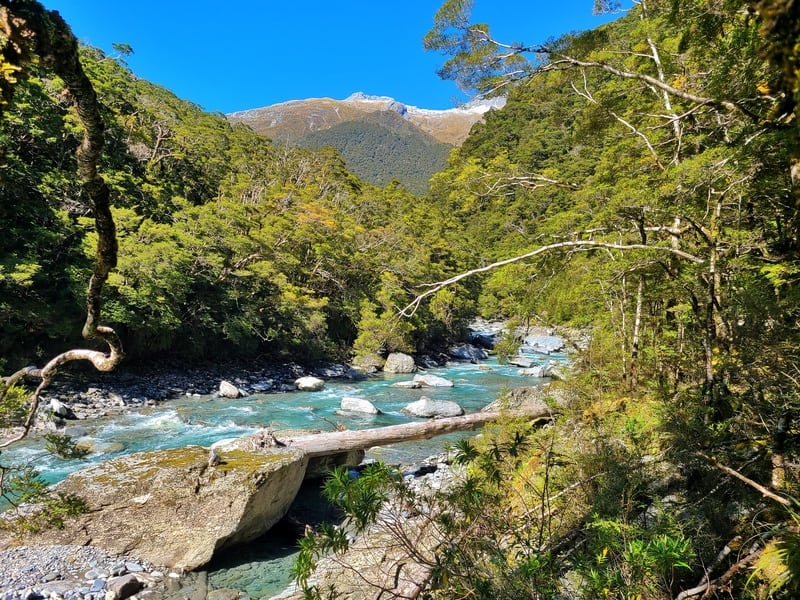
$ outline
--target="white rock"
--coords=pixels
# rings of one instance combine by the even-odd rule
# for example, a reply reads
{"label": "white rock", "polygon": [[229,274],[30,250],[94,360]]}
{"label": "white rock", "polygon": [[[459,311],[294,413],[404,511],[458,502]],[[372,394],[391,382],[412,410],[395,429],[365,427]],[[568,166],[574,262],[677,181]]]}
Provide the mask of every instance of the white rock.
{"label": "white rock", "polygon": [[414,358],[408,355],[401,353],[390,353],[383,367],[384,372],[391,373],[412,373],[415,369]]}
{"label": "white rock", "polygon": [[348,396],[344,396],[341,401],[340,407],[342,411],[347,411],[364,413],[369,414],[379,414],[382,412],[374,406],[371,402],[365,399]]}
{"label": "white rock", "polygon": [[413,381],[418,383],[424,387],[454,387],[454,382],[439,376],[428,374],[419,374],[414,376]]}
{"label": "white rock", "polygon": [[59,417],[66,418],[70,416],[72,412],[68,406],[56,399],[51,399],[49,407],[51,412],[55,415]]}
{"label": "white rock", "polygon": [[325,385],[324,380],[311,376],[305,376],[297,379],[294,383],[298,390],[303,391],[319,391],[323,389]]}
{"label": "white rock", "polygon": [[418,401],[409,404],[401,411],[414,416],[427,418],[432,417],[450,417],[459,416],[464,414],[463,408],[454,402],[442,400],[433,400],[423,395]]}
{"label": "white rock", "polygon": [[401,381],[391,384],[391,387],[394,387],[408,389],[418,389],[423,386],[417,381]]}
{"label": "white rock", "polygon": [[241,393],[237,386],[225,380],[222,380],[219,385],[219,397],[230,398],[234,399],[240,397]]}

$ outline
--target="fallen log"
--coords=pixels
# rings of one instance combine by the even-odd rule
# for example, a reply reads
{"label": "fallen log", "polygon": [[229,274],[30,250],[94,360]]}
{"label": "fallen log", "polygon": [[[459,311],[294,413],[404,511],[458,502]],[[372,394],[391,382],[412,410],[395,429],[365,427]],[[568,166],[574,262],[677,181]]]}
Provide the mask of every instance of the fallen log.
{"label": "fallen log", "polygon": [[539,420],[548,420],[552,418],[552,410],[543,404],[532,409],[523,411],[496,411],[475,413],[462,416],[434,419],[428,421],[407,423],[362,430],[350,430],[319,433],[290,438],[282,438],[281,442],[291,447],[301,449],[311,458],[355,450],[362,450],[372,447],[430,438],[440,435],[456,432],[473,430],[500,419],[510,417],[522,417]]}

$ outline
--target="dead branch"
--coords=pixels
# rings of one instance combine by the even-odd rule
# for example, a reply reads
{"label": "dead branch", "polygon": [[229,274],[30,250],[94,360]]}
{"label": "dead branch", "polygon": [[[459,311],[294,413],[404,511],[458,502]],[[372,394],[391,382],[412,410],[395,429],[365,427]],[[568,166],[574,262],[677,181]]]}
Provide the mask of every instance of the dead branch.
{"label": "dead branch", "polygon": [[587,249],[598,248],[610,250],[643,250],[667,252],[698,264],[703,264],[705,260],[674,247],[658,246],[642,244],[626,244],[610,243],[591,240],[577,240],[560,242],[540,247],[530,252],[464,272],[442,281],[423,285],[431,288],[419,295],[398,313],[403,317],[412,317],[424,299],[434,294],[440,290],[465,278],[534,257],[557,249],[570,248]]}
{"label": "dead branch", "polygon": [[731,468],[718,462],[714,457],[710,457],[699,452],[697,455],[710,463],[715,467],[741,481],[752,488],[758,491],[764,496],[769,498],[785,506],[789,507],[793,505],[792,501],[785,497],[779,495],[773,492],[766,487],[751,479]]}

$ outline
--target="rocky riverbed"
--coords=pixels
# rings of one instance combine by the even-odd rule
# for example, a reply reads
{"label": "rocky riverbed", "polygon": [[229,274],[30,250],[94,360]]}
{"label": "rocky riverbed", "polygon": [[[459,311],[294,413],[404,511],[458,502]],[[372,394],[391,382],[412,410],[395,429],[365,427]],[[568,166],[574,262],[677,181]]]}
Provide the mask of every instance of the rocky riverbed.
{"label": "rocky riverbed", "polygon": [[297,387],[294,383],[298,378],[311,375],[327,379],[356,379],[361,375],[345,364],[328,364],[312,368],[293,363],[270,364],[244,366],[237,365],[210,365],[205,367],[176,365],[156,368],[122,367],[111,373],[102,373],[86,368],[64,369],[42,395],[42,411],[49,411],[54,403],[61,403],[70,409],[67,416],[54,415],[52,420],[40,419],[37,428],[62,427],[72,421],[88,420],[135,410],[184,396],[205,396],[219,393],[221,381],[229,382],[245,395],[296,391]]}
{"label": "rocky riverbed", "polygon": [[133,557],[114,556],[90,546],[59,545],[40,547],[12,547],[0,551],[0,600],[39,600],[50,599],[79,600],[111,600],[130,597],[160,599],[206,598],[205,578],[198,574],[185,574],[158,567]]}

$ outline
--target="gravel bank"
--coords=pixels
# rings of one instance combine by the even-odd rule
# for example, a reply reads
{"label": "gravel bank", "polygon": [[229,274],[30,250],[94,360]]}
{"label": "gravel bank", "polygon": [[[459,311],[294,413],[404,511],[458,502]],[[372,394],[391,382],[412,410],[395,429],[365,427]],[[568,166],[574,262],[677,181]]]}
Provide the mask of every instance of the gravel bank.
{"label": "gravel bank", "polygon": [[0,600],[102,600],[128,597],[135,594],[137,598],[205,598],[205,573],[182,574],[144,562],[132,557],[114,556],[94,547],[61,545],[57,546],[24,546],[7,548],[0,551]]}

